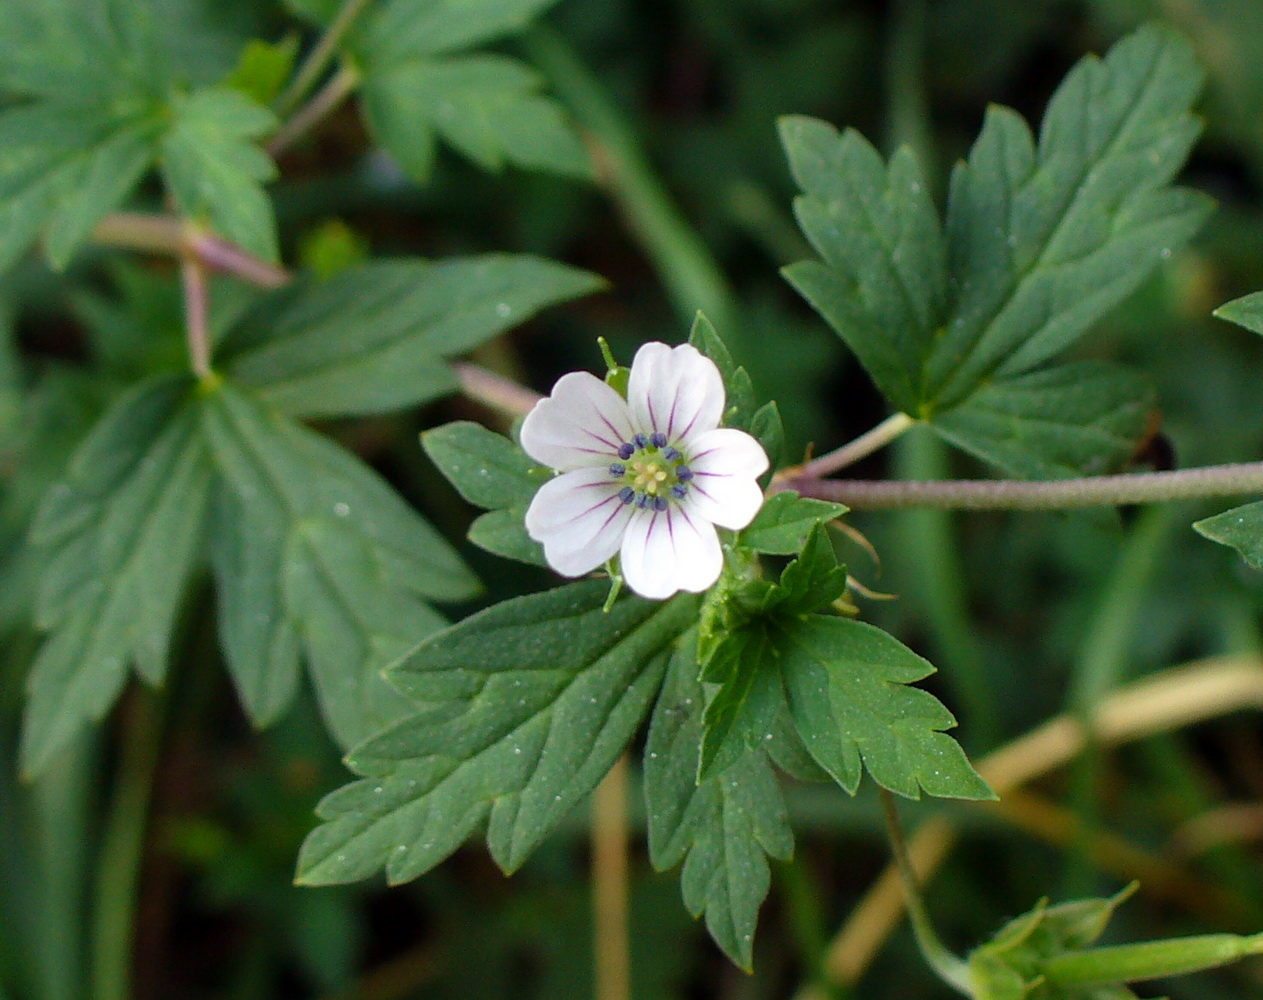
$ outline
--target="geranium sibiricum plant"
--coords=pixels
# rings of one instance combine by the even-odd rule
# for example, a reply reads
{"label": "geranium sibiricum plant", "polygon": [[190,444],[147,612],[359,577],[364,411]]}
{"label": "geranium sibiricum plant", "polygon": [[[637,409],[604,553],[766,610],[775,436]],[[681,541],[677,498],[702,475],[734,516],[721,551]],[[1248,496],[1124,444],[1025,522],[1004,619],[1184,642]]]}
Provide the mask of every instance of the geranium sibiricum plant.
{"label": "geranium sibiricum plant", "polygon": [[[942,190],[906,147],[886,156],[855,131],[801,115],[780,121],[803,242],[788,234],[743,148],[713,203],[778,259],[803,256],[780,273],[835,334],[796,337],[806,312],[758,279],[738,297],[656,178],[631,126],[559,32],[525,28],[557,0],[0,0],[0,443],[0,919],[0,998],[127,997],[141,875],[154,844],[257,907],[262,936],[228,994],[249,994],[281,938],[292,938],[321,995],[426,991],[395,973],[428,975],[463,948],[515,978],[526,923],[561,942],[570,927],[485,908],[457,879],[414,897],[438,943],[351,988],[354,928],[371,926],[353,893],[275,894],[275,831],[293,831],[314,776],[327,735],[356,777],[323,798],[297,864],[303,886],[421,877],[479,835],[504,873],[514,872],[595,793],[592,879],[622,900],[596,900],[598,998],[627,1000],[629,861],[625,781],[640,781],[650,864],[679,871],[684,905],[737,965],[752,968],[757,913],[773,882],[770,860],[793,861],[792,818],[842,813],[784,791],[791,781],[875,786],[919,947],[939,977],[973,1000],[1135,1000],[1125,984],[1263,955],[1263,935],[1218,934],[1118,945],[1104,933],[1124,895],[1033,907],[962,959],[936,938],[917,884],[958,813],[923,807],[922,849],[905,842],[895,797],[988,801],[1084,752],[1259,703],[1258,656],[1124,685],[1123,635],[1134,627],[1146,573],[1176,582],[1152,648],[1261,646],[1253,621],[1263,596],[1191,567],[1156,574],[1162,523],[1145,510],[1128,529],[1096,617],[1085,609],[1084,548],[1020,569],[1006,556],[1039,548],[988,529],[967,554],[1024,621],[1005,635],[964,584],[947,518],[921,518],[910,532],[860,525],[883,549],[926,567],[882,579],[901,600],[877,605],[841,563],[852,508],[1055,509],[1263,493],[1263,462],[1135,472],[1158,432],[1159,394],[1143,375],[1078,342],[1193,237],[1214,206],[1175,182],[1201,128],[1193,108],[1203,78],[1191,45],[1162,27],[1146,26],[1068,73],[1036,131],[1015,111],[993,105]],[[607,287],[604,278],[526,253],[372,259],[380,220],[395,241],[466,245],[379,211],[402,181],[444,184],[407,210],[426,213],[469,188],[440,146],[486,169],[544,170],[612,193],[682,317],[697,316],[687,344],[652,310],[629,309],[619,330],[645,342],[623,368],[600,337],[608,374],[571,371],[545,396],[461,359],[476,351],[509,371],[536,372],[525,346],[548,338],[547,323],[515,340],[489,343],[544,310]],[[918,88],[896,63],[944,31],[969,3],[859,5],[828,31],[826,16],[785,17],[754,75],[714,91],[762,121],[768,69],[847,64],[865,19],[894,10],[890,91],[911,126]],[[202,670],[222,663],[252,724],[282,727],[271,754],[249,754],[249,782],[223,781],[221,808],[185,822],[182,798],[145,813],[168,731],[218,747],[201,709],[224,701]],[[532,569],[495,573],[499,602],[462,615],[483,594],[473,561],[438,529],[462,518],[453,496],[418,479],[415,500],[449,515],[434,524],[396,489],[416,450],[411,411],[460,391],[513,436],[466,420],[424,431],[423,449],[478,515],[467,541]],[[310,195],[308,156],[278,218],[270,200],[296,146],[351,97],[366,121],[330,146],[351,194],[336,206]],[[821,866],[786,865],[784,902],[810,984],[848,986],[817,922],[836,905],[811,886]],[[1091,620],[1074,676],[1052,676],[1073,628],[1046,644],[1028,614],[1063,576],[1079,591],[1069,623]],[[1126,796],[1151,841],[1156,821],[1204,811],[1174,740],[1145,767],[1189,794]],[[1263,500],[1195,522],[1195,529],[1263,570]],[[718,38],[758,41],[751,3],[684,18],[690,59]],[[24,325],[63,298],[83,335],[26,358]],[[607,215],[530,211],[506,230],[555,247],[580,246],[565,231]],[[878,622],[944,656],[944,698],[961,706],[978,770],[952,735],[957,719],[922,683],[936,668]],[[836,379],[846,347],[874,393],[810,399],[805,374]],[[1244,930],[1263,910],[1247,852],[1224,852]],[[888,481],[835,476],[910,431]],[[1033,797],[1003,815],[1055,841],[1069,828]],[[1106,829],[1091,792],[1095,765],[1072,783],[1076,829]],[[1171,871],[1172,896],[1228,913],[1196,871]],[[1230,301],[1216,315],[1263,335],[1263,292]],[[944,481],[947,446],[1009,478]],[[284,8],[311,30],[313,45],[233,34],[279,25]],[[164,254],[178,266],[97,269],[103,250]],[[1235,418],[1257,411],[1247,366],[1223,363],[1209,375],[1244,387]],[[879,405],[885,418],[841,447],[812,450]],[[239,856],[233,800],[260,831],[255,859]],[[582,910],[540,878],[534,894],[561,920]],[[37,245],[60,278],[7,273]],[[434,994],[494,995],[455,968]],[[306,216],[370,208],[372,232]],[[580,996],[542,973],[513,996]],[[1183,847],[1233,847],[1184,822]],[[1153,868],[1133,849],[1099,852],[1114,865]],[[123,697],[129,703],[101,738],[82,738]],[[750,377],[700,310],[760,369]],[[881,914],[859,905],[855,921],[870,942]],[[785,415],[755,387],[799,395]],[[1046,719],[1046,696],[1063,687],[1067,714]],[[1185,635],[1164,620],[1177,604],[1197,626]],[[1068,877],[1094,853],[1076,833]],[[803,59],[817,34],[840,58]],[[91,976],[75,948],[91,924]],[[1023,652],[1054,648],[1043,675]],[[184,752],[170,776],[213,754]],[[494,197],[495,230],[516,201]],[[1002,714],[1040,728],[1019,737]],[[548,879],[573,867],[553,853]],[[699,62],[708,77],[735,58]],[[635,995],[681,996],[643,983]]]}
{"label": "geranium sibiricum plant", "polygon": [[527,416],[521,428],[521,445],[529,456],[561,474],[539,488],[526,513],[525,525],[530,537],[542,543],[548,564],[564,576],[582,576],[618,555],[626,584],[643,598],[664,599],[680,591],[703,592],[716,582],[723,567],[723,554],[715,526],[740,530],[751,522],[764,499],[757,480],[768,468],[768,457],[759,443],[744,431],[719,426],[725,410],[725,391],[718,367],[693,346],[650,343],[639,348],[626,379],[626,397],[588,372],[565,374]]}

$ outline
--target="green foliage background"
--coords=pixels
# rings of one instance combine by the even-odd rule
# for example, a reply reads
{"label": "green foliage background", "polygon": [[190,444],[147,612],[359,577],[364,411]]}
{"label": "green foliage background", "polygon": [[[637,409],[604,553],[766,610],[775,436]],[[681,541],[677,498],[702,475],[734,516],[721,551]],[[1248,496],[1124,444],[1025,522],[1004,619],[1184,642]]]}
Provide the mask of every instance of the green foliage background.
{"label": "green foliage background", "polygon": [[[812,255],[793,223],[793,198],[812,188],[809,165],[787,163],[776,132],[783,115],[808,115],[862,132],[885,156],[906,145],[926,203],[944,204],[950,172],[981,130],[1013,127],[993,101],[1038,122],[1051,92],[1078,58],[1155,19],[1189,39],[1207,75],[1204,135],[1181,181],[1219,202],[1194,242],[1147,277],[1100,293],[1124,300],[1079,341],[1055,335],[1058,363],[1099,377],[1098,405],[1124,442],[1149,420],[1119,364],[1152,379],[1162,436],[1183,465],[1255,459],[1263,450],[1259,338],[1210,317],[1216,305],[1263,287],[1263,16],[1254,0],[906,0],[845,4],[824,0],[504,0],[462,17],[419,2],[382,1],[349,43],[359,94],[274,163],[260,150],[295,58],[338,7],[323,0],[23,0],[0,8],[0,367],[0,998],[95,997],[112,948],[131,962],[136,997],[576,997],[592,992],[586,813],[571,808],[587,789],[559,786],[558,829],[525,858],[537,831],[492,822],[491,853],[516,875],[506,881],[477,842],[408,886],[294,887],[293,868],[319,798],[349,780],[340,755],[405,710],[378,672],[443,622],[551,583],[503,515],[524,503],[523,469],[507,456],[504,480],[455,492],[433,466],[472,446],[457,433],[417,433],[458,418],[509,431],[507,419],[459,396],[450,360],[461,355],[544,391],[563,370],[599,368],[598,333],[625,359],[644,340],[680,341],[704,307],[761,398],[779,401],[788,460],[849,440],[887,412],[863,368],[777,272]],[[1061,711],[1080,712],[1126,681],[1206,655],[1263,653],[1263,578],[1186,527],[1223,509],[1212,501],[1120,516],[900,514],[851,518],[882,558],[845,547],[853,574],[898,601],[862,601],[863,614],[940,667],[927,686],[961,721],[955,733],[975,760]],[[822,982],[827,945],[886,860],[871,782],[852,801],[830,786],[778,779],[760,752],[735,793],[662,755],[640,778],[685,805],[678,814],[634,811],[632,945],[636,997],[781,998],[813,982],[834,997],[912,1000],[944,996],[899,930],[854,987]],[[953,945],[976,943],[1041,896],[1105,895],[1137,875],[1147,886],[1119,915],[1119,938],[1263,928],[1263,861],[1248,839],[1197,845],[1195,820],[1236,804],[1257,821],[1263,754],[1254,717],[1238,715],[1087,758],[1038,784],[1033,803],[1000,814],[930,801],[908,810],[913,824],[946,810],[965,835],[930,892],[935,915]],[[223,277],[212,284],[211,333],[229,389],[190,403],[178,274],[169,262],[106,249],[89,239],[100,218],[119,207],[161,211],[162,182],[176,206],[265,259],[303,265],[326,280],[265,294]],[[934,397],[906,396],[973,458],[917,433],[857,470],[864,476],[983,475],[982,458],[1023,476],[1065,475],[1077,455],[1006,444],[994,413],[1041,416],[1026,364],[995,365],[1003,378],[985,386],[948,371]],[[625,604],[660,700],[633,685],[607,713],[621,733],[648,714],[647,751],[695,738],[697,679],[660,646],[696,613],[686,597],[655,613]],[[1160,985],[1171,998],[1237,1000],[1260,991],[1257,966]],[[687,910],[732,943],[751,931],[742,914],[770,886],[749,975],[730,966]],[[372,791],[406,732],[352,762],[368,777],[324,805],[326,820]],[[737,678],[771,619],[752,624],[707,679]],[[1195,130],[1174,93],[1152,126],[1182,152]],[[1190,194],[1159,212],[1175,243],[1209,207]],[[109,851],[140,837],[141,878],[133,899]],[[927,300],[946,301],[951,278],[941,261],[918,262]],[[788,741],[769,752],[783,770],[804,776],[819,768]],[[435,817],[453,848],[483,816]],[[136,946],[110,938],[115,915],[138,913]],[[511,782],[485,792],[498,810],[533,788]],[[150,812],[118,808],[153,778]],[[614,751],[604,728],[586,742],[601,764]],[[837,746],[838,769],[858,781],[855,749]],[[339,663],[361,664],[359,687],[340,686]],[[391,877],[420,872],[428,859],[406,857]],[[578,583],[576,600],[599,607],[598,587]],[[699,815],[735,832],[718,845]],[[1064,293],[1088,298],[1098,271]],[[29,683],[33,722],[19,723]]]}

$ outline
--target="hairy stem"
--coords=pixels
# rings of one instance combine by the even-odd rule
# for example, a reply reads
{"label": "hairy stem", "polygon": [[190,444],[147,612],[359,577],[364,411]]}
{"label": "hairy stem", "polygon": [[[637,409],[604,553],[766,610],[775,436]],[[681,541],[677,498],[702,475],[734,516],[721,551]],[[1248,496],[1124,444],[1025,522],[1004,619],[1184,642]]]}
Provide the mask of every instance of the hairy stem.
{"label": "hairy stem", "polygon": [[818,479],[850,466],[892,442],[916,424],[915,419],[903,413],[896,413],[845,445],[802,465],[782,470],[776,477],[778,482],[801,479],[805,480]]}
{"label": "hairy stem", "polygon": [[915,869],[909,857],[903,828],[893,794],[884,789],[879,789],[885,819],[887,835],[904,890],[905,903],[919,949],[934,972],[947,984],[966,996],[973,996],[968,968],[964,962],[947,948],[938,937],[921,896]]}
{"label": "hairy stem", "polygon": [[455,361],[452,365],[459,379],[462,392],[469,398],[512,416],[523,416],[530,412],[542,396],[513,381],[474,364]]}
{"label": "hairy stem", "polygon": [[210,335],[208,321],[209,302],[205,266],[194,253],[185,253],[181,260],[181,275],[183,291],[186,331],[191,370],[199,380],[204,382],[212,378]]}
{"label": "hairy stem", "polygon": [[111,214],[100,222],[93,234],[94,241],[101,245],[178,257],[195,256],[206,267],[234,275],[253,284],[267,288],[281,287],[290,280],[289,272],[200,227],[192,225],[173,215],[150,215],[138,213],[120,212]]}
{"label": "hairy stem", "polygon": [[595,980],[594,1000],[631,1000],[629,940],[629,873],[627,817],[628,758],[622,755],[598,787],[593,797],[592,844]]}
{"label": "hairy stem", "polygon": [[293,80],[276,101],[277,114],[287,115],[295,109],[306,96],[334,57],[339,44],[371,0],[345,0],[337,15],[299,68]]}
{"label": "hairy stem", "polygon": [[277,157],[302,136],[331,113],[353,92],[360,82],[360,75],[352,66],[344,65],[316,93],[311,99],[294,113],[271,138],[266,145],[266,150],[273,158]]}
{"label": "hairy stem", "polygon": [[137,689],[125,730],[116,783],[98,863],[92,946],[93,1000],[126,1000],[131,996],[130,969],[135,921],[135,906],[152,783],[159,756],[163,714],[160,696],[144,689]]}
{"label": "hairy stem", "polygon": [[1171,471],[1040,481],[1002,480],[909,481],[828,480],[801,477],[789,478],[779,484],[781,488],[793,489],[806,496],[843,503],[854,509],[892,509],[922,507],[956,510],[1052,510],[1145,503],[1263,493],[1263,462],[1229,464]]}

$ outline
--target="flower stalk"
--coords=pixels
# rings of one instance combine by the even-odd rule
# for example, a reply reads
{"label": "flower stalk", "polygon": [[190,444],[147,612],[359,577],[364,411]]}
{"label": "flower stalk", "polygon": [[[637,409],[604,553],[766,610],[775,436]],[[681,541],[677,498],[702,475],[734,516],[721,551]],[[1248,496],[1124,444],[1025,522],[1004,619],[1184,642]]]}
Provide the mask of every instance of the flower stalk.
{"label": "flower stalk", "polygon": [[905,835],[893,794],[886,790],[878,788],[884,814],[888,839],[903,888],[906,907],[918,947],[929,966],[943,981],[965,996],[972,997],[973,993],[968,967],[965,962],[947,948],[938,937],[920,892],[916,873],[908,853]]}
{"label": "flower stalk", "polygon": [[276,101],[277,113],[284,115],[294,110],[312,88],[333,59],[338,46],[371,0],[345,0],[333,21],[303,62],[289,85]]}

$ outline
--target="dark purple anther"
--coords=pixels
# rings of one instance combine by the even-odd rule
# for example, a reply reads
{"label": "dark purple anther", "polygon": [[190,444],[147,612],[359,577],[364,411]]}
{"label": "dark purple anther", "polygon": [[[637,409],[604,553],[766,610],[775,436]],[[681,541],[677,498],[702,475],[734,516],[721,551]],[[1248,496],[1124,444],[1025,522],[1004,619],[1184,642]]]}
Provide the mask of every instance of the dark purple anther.
{"label": "dark purple anther", "polygon": [[683,500],[687,494],[687,487],[681,483],[677,483],[672,486],[670,490],[672,497],[678,500]]}
{"label": "dark purple anther", "polygon": [[640,509],[645,509],[650,501],[649,495],[645,493],[637,493],[635,497],[635,504]]}
{"label": "dark purple anther", "polygon": [[617,453],[619,458],[626,460],[630,458],[634,453],[636,449],[634,445],[630,443],[624,443],[619,448]]}
{"label": "dark purple anther", "polygon": [[685,465],[676,466],[675,472],[676,478],[682,482],[688,482],[694,477],[694,473]]}
{"label": "dark purple anther", "polygon": [[659,496],[654,497],[654,506],[655,510],[661,512],[667,510],[668,506],[668,502],[665,497]]}
{"label": "dark purple anther", "polygon": [[647,447],[649,443],[649,438],[642,433],[637,433],[632,439],[632,443],[638,451]]}
{"label": "dark purple anther", "polygon": [[629,486],[625,486],[619,491],[618,496],[619,500],[624,504],[630,504],[635,496],[635,491]]}
{"label": "dark purple anther", "polygon": [[621,463],[612,463],[609,467],[609,472],[612,477],[621,477],[626,474],[626,466]]}
{"label": "dark purple anther", "polygon": [[673,447],[669,447],[663,453],[663,457],[668,461],[674,462],[679,460],[682,458],[682,454],[678,450]]}
{"label": "dark purple anther", "polygon": [[656,432],[652,435],[650,440],[653,446],[657,448],[664,448],[667,443],[667,437],[664,433]]}

